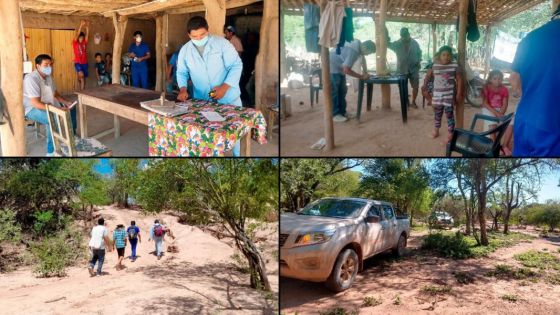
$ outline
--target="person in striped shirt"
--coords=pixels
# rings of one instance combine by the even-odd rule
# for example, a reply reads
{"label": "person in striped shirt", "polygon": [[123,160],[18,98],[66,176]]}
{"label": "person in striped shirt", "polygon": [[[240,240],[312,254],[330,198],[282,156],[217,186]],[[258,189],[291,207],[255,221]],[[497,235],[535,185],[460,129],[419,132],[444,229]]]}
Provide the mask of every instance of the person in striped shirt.
{"label": "person in striped shirt", "polygon": [[428,100],[432,105],[434,109],[435,123],[435,127],[431,138],[438,138],[441,126],[441,122],[444,112],[446,116],[448,124],[448,134],[447,143],[451,140],[455,128],[454,107],[456,103],[463,97],[463,84],[461,71],[457,63],[452,61],[452,48],[448,46],[442,46],[439,50],[433,67],[427,72],[425,82],[429,82],[433,78],[434,85],[432,95],[428,95]]}
{"label": "person in striped shirt", "polygon": [[120,270],[124,268],[124,264],[123,266],[122,261],[124,259],[124,255],[125,249],[127,242],[127,234],[124,228],[124,224],[119,224],[113,233],[113,249],[115,249],[116,248],[118,256],[118,262],[116,266],[115,266],[117,270]]}

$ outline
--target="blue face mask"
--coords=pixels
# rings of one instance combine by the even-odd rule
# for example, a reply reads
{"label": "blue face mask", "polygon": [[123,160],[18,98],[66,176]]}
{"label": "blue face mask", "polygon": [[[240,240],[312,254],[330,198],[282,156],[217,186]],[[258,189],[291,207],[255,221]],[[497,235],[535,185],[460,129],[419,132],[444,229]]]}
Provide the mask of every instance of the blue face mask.
{"label": "blue face mask", "polygon": [[208,36],[204,37],[205,38],[199,40],[191,39],[193,42],[193,44],[199,47],[205,46],[208,41],[209,37],[210,36]]}
{"label": "blue face mask", "polygon": [[50,76],[52,73],[52,67],[48,66],[46,67],[40,67],[41,72],[47,76]]}

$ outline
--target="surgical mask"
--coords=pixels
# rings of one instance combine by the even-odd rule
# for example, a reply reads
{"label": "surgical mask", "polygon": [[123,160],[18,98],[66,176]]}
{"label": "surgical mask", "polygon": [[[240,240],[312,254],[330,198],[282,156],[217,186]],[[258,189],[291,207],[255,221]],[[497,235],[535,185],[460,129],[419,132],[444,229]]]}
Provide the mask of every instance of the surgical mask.
{"label": "surgical mask", "polygon": [[142,37],[138,36],[136,38],[136,42],[139,43],[143,42],[142,41]]}
{"label": "surgical mask", "polygon": [[40,67],[41,72],[47,76],[50,76],[52,73],[52,67],[48,66],[46,67]]}
{"label": "surgical mask", "polygon": [[199,47],[205,46],[208,41],[209,37],[207,36],[202,39],[198,40],[194,39],[190,39],[193,41],[194,45],[198,46]]}

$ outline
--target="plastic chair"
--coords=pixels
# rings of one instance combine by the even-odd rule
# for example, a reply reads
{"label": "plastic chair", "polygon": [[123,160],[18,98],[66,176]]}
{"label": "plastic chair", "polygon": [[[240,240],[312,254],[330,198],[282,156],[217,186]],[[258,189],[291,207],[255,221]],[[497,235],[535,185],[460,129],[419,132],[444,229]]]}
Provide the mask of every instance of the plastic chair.
{"label": "plastic chair", "polygon": [[[499,157],[501,146],[501,140],[505,132],[512,120],[514,114],[512,113],[501,118],[479,114],[476,114],[471,125],[470,130],[459,129],[455,129],[451,140],[447,145],[446,156],[450,157],[452,152],[460,153],[464,157]],[[480,133],[474,132],[477,120],[481,119],[498,123],[496,127],[488,131]],[[495,140],[494,140],[488,136],[495,134]]]}

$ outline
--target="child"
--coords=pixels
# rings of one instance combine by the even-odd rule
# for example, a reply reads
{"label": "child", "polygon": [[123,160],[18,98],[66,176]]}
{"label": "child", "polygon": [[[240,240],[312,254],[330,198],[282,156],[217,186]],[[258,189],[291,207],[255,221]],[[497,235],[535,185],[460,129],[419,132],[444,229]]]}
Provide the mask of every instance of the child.
{"label": "child", "polygon": [[[483,103],[482,114],[485,115],[500,118],[504,116],[508,107],[509,93],[507,88],[503,86],[503,73],[497,69],[490,72],[487,82],[482,91]],[[484,121],[484,131],[491,130],[497,126],[496,122]],[[492,138],[495,139],[496,134],[492,134]]]}
{"label": "child", "polygon": [[98,85],[99,86],[103,85],[104,83],[107,84],[109,83],[109,79],[105,68],[105,63],[102,59],[102,55],[100,53],[96,53],[95,55],[96,63],[95,67],[96,71],[96,74]]}
{"label": "child", "polygon": [[[432,68],[427,72],[425,82],[429,82],[433,78],[434,83],[433,90],[433,95],[426,94],[428,101],[433,105],[435,116],[435,127],[431,138],[438,138],[441,126],[441,121],[444,113],[446,114],[448,125],[448,134],[447,143],[451,140],[455,126],[454,114],[453,110],[456,100],[460,100],[463,96],[463,86],[461,72],[457,64],[452,61],[452,48],[448,46],[444,46],[439,49],[436,60]],[[428,86],[424,86],[422,90],[427,90]]]}
{"label": "child", "polygon": [[112,65],[113,67],[112,58],[112,54],[110,53],[106,53],[105,58],[105,68],[107,75],[108,79],[109,77],[109,82],[113,81],[112,80]]}

